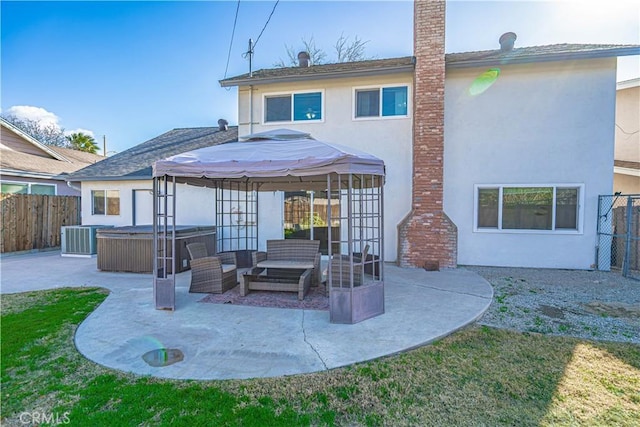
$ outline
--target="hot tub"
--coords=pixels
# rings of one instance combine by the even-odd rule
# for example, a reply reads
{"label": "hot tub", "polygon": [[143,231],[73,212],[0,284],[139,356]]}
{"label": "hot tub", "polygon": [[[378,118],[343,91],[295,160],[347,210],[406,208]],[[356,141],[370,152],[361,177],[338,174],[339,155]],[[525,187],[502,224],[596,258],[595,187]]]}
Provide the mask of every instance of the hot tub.
{"label": "hot tub", "polygon": [[[129,226],[101,229],[97,231],[97,268],[102,271],[148,273],[153,273],[153,226],[149,225]],[[190,243],[199,242],[205,243],[210,254],[216,254],[216,236],[215,227],[184,225],[176,227],[176,274],[189,269],[189,255],[185,245]]]}

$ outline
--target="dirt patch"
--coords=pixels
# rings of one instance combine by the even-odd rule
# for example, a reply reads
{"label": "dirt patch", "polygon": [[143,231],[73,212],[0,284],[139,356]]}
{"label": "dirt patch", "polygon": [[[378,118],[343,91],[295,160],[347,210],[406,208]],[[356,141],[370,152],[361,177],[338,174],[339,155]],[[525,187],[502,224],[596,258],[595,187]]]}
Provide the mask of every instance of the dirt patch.
{"label": "dirt patch", "polygon": [[544,305],[540,305],[538,309],[540,313],[548,317],[558,319],[564,319],[565,317],[564,312],[562,309],[552,306],[546,305],[542,304]]}
{"label": "dirt patch", "polygon": [[466,267],[487,279],[494,289],[494,300],[480,320],[481,324],[496,327],[532,332],[606,341],[640,343],[640,281],[627,278],[613,272],[495,267]]}
{"label": "dirt patch", "polygon": [[635,318],[640,318],[640,304],[629,304],[614,302],[593,301],[582,305],[586,312],[588,312],[593,314],[610,316],[614,317]]}

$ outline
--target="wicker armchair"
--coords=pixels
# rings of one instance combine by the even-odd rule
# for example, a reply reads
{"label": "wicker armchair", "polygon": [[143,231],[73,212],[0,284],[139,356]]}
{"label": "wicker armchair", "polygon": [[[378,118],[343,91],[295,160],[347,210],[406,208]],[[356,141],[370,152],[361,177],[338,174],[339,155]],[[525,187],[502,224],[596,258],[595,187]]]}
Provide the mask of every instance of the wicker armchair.
{"label": "wicker armchair", "polygon": [[370,247],[368,243],[361,254],[354,254],[353,258],[353,262],[351,265],[351,257],[348,255],[334,255],[331,260],[330,273],[333,287],[351,287],[351,279],[350,266],[353,265],[353,286],[361,286],[364,282],[364,267]]}
{"label": "wicker armchair", "polygon": [[231,252],[220,253],[215,256],[208,256],[207,250],[204,243],[191,243],[186,246],[191,258],[190,264],[191,268],[191,284],[189,290],[192,293],[223,293],[237,285],[237,265],[235,253]]}

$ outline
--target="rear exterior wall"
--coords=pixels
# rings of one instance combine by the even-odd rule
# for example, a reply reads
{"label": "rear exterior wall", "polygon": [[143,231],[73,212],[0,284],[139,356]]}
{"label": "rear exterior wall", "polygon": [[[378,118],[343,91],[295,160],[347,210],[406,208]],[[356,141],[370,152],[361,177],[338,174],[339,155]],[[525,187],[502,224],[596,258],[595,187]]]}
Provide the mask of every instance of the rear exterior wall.
{"label": "rear exterior wall", "polygon": [[[328,79],[306,82],[260,85],[253,88],[253,127],[250,126],[250,92],[248,87],[239,87],[239,136],[281,128],[292,129],[309,133],[316,139],[355,148],[376,156],[384,161],[386,169],[384,215],[385,261],[395,261],[397,256],[397,225],[411,209],[411,196],[412,174],[411,169],[412,143],[412,108],[411,103],[413,78],[412,73],[360,78]],[[264,94],[293,93],[299,91],[321,91],[323,95],[323,119],[319,121],[264,123]],[[408,86],[408,116],[382,118],[354,119],[354,93],[356,87]],[[281,214],[272,216],[273,226],[282,229],[282,223],[275,223],[276,218],[282,218]]]}
{"label": "rear exterior wall", "polygon": [[[458,228],[458,264],[477,265],[589,269],[594,265],[598,195],[611,193],[613,171],[616,58],[520,65],[504,65],[496,82],[481,95],[471,96],[468,91],[471,83],[487,69],[447,70],[445,105],[444,207],[447,213]],[[580,186],[582,194],[578,220],[580,226],[578,231],[500,231],[474,228],[475,208],[475,192],[478,185],[563,185]]]}

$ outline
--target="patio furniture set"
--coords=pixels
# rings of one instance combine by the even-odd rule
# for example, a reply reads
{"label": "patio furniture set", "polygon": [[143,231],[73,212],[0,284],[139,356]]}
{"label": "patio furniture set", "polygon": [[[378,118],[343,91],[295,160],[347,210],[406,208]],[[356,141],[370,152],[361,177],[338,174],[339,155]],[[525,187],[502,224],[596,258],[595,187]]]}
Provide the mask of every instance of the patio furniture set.
{"label": "patio furniture set", "polygon": [[[241,275],[239,292],[241,296],[245,296],[253,290],[296,292],[299,300],[303,300],[311,286],[318,286],[322,281],[320,244],[318,240],[285,239],[283,240],[267,240],[267,251],[257,251],[252,254],[252,267]],[[232,252],[224,252],[211,256],[207,252],[207,246],[202,243],[192,243],[186,246],[191,258],[190,262],[192,274],[189,293],[223,293],[238,285],[238,276],[236,255]],[[334,286],[339,287],[350,281],[349,269],[344,267],[345,263],[351,262],[350,256],[345,255],[334,256],[330,272]],[[353,258],[354,272],[354,285],[363,285],[364,265],[370,246],[366,245],[364,251]]]}
{"label": "patio furniture set", "polygon": [[[286,291],[297,292],[299,300],[303,300],[310,287],[318,285],[321,281],[319,242],[315,240],[286,239],[284,240],[267,240],[267,252],[259,251],[252,254],[252,267],[243,274],[240,283],[240,296],[245,296],[252,290]],[[237,285],[237,264],[234,252],[223,252],[209,257],[205,246],[200,243],[194,243],[187,246],[191,259],[192,278],[189,292],[216,293],[223,293]]]}

